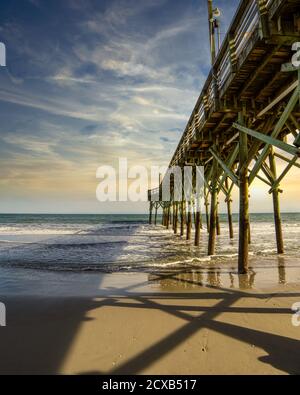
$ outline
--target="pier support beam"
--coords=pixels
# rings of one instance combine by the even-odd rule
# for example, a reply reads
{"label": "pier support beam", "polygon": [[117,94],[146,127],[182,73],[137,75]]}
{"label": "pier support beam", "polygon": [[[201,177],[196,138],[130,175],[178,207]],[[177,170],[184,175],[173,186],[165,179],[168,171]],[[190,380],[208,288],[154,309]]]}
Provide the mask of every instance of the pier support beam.
{"label": "pier support beam", "polygon": [[[248,244],[250,245],[252,243],[251,234],[251,220],[249,216],[249,220],[248,233]],[[250,200],[250,195],[249,198]]]}
{"label": "pier support beam", "polygon": [[213,162],[212,178],[211,187],[211,203],[210,220],[209,231],[208,252],[208,256],[211,256],[215,254],[215,249],[216,229],[216,225],[217,203],[217,177],[218,165],[216,160],[214,157]]}
{"label": "pier support beam", "polygon": [[[230,239],[233,239],[234,237],[233,227],[232,214],[232,210],[231,205],[232,201],[231,199],[231,195],[229,194],[226,199],[227,207],[228,220],[229,232]],[[229,178],[226,178],[225,183],[226,188],[227,192],[229,190],[228,179]]]}
{"label": "pier support beam", "polygon": [[[239,189],[240,196],[239,203],[239,241],[238,264],[238,269],[239,273],[243,274],[248,272],[249,232],[249,185],[248,170],[246,166],[242,166],[241,164],[247,163],[248,159],[248,149],[247,145],[248,139],[246,133],[240,131],[239,138],[239,164],[240,162],[239,178],[240,182]],[[239,113],[239,124],[243,125],[244,122],[242,113]]]}
{"label": "pier support beam", "polygon": [[152,216],[153,206],[153,202],[150,202],[149,217],[149,222],[150,226],[152,223]]}
{"label": "pier support beam", "polygon": [[181,210],[180,227],[180,236],[182,237],[184,234],[184,229],[186,216],[185,209],[185,203],[183,200],[181,203]]}
{"label": "pier support beam", "polygon": [[178,204],[176,201],[174,204],[174,234],[177,234],[178,232]]}
{"label": "pier support beam", "polygon": [[217,197],[216,217],[216,225],[217,235],[220,236],[221,234],[220,224],[219,209],[219,202]]}
{"label": "pier support beam", "polygon": [[206,221],[207,229],[207,233],[209,233],[209,229],[210,225],[209,220],[209,207],[208,196],[208,192],[207,194],[205,190],[205,200],[204,205],[205,205]]}
{"label": "pier support beam", "polygon": [[195,246],[199,246],[200,244],[200,238],[201,220],[201,213],[200,209],[199,204],[200,203],[196,202],[196,210],[195,227]]}
{"label": "pier support beam", "polygon": [[167,224],[167,208],[165,205],[164,210],[163,220],[163,224],[166,228]]}
{"label": "pier support beam", "polygon": [[166,221],[166,225],[167,229],[169,229],[170,223],[171,207],[169,204],[167,208]]}
{"label": "pier support beam", "polygon": [[156,202],[155,207],[155,227],[157,224],[157,219],[158,209],[158,205]]}
{"label": "pier support beam", "polygon": [[192,221],[192,211],[191,202],[188,202],[188,206],[187,221],[187,231],[186,238],[187,240],[191,240]]}
{"label": "pier support beam", "polygon": [[[272,194],[273,198],[274,213],[275,229],[276,233],[277,249],[278,254],[284,254],[284,250],[282,228],[280,209],[279,196],[279,185],[273,190]],[[276,164],[273,147],[272,147],[269,155],[270,169],[273,175],[275,180],[277,179]]]}

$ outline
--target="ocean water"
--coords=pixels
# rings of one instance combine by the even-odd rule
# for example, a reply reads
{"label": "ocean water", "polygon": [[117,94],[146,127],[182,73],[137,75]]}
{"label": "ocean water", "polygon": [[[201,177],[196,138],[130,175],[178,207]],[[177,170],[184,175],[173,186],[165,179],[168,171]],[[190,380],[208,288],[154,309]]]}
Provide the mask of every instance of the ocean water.
{"label": "ocean water", "polygon": [[[234,228],[235,236],[234,240],[229,240],[226,219],[226,215],[221,215],[221,236],[217,237],[216,255],[212,257],[206,257],[208,235],[204,225],[201,235],[201,247],[197,248],[183,238],[174,235],[171,230],[167,230],[161,226],[149,226],[147,215],[59,215],[1,214],[0,219],[0,267],[7,268],[17,268],[60,271],[101,271],[105,272],[128,271],[149,271],[154,272],[164,268],[181,267],[204,267],[211,264],[218,265],[234,264],[237,258],[238,240],[238,216],[234,214]],[[251,237],[250,256],[255,257],[271,258],[276,256],[276,247],[274,223],[272,214],[251,214]],[[298,257],[299,253],[300,219],[300,213],[282,214],[285,249],[285,257]],[[158,224],[162,220],[159,215]]]}

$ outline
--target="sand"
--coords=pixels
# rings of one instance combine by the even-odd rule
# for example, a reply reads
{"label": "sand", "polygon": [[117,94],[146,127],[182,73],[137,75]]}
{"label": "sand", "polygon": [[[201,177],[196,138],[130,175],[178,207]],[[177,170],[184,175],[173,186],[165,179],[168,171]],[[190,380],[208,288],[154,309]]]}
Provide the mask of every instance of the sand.
{"label": "sand", "polygon": [[[282,275],[274,268],[264,272],[266,281],[256,283],[251,275],[240,277],[206,271],[182,271],[177,274],[168,272],[152,275],[144,273],[95,274],[71,279],[76,285],[76,291],[63,293],[36,295],[0,295],[0,301],[5,302],[7,310],[7,327],[0,328],[0,374],[15,374],[218,374],[300,374],[300,327],[292,326],[292,304],[300,301],[299,277],[288,282],[282,280]],[[268,278],[275,279],[278,275],[278,281],[267,282]],[[96,282],[99,286],[95,292]],[[93,283],[93,289],[88,286]]]}

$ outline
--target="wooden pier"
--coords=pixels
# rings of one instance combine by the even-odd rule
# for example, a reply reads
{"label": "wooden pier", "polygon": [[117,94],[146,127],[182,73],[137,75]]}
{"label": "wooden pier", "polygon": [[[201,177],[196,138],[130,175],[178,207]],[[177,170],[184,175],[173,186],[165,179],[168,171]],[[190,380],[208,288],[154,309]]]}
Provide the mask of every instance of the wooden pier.
{"label": "wooden pier", "polygon": [[[221,193],[225,196],[228,212],[229,238],[233,237],[231,204],[233,187],[239,188],[239,255],[238,266],[240,274],[248,271],[248,251],[250,239],[249,218],[249,189],[256,177],[269,186],[269,193],[273,195],[274,218],[278,253],[282,254],[284,250],[280,213],[280,184],[290,169],[294,166],[300,167],[297,161],[300,155],[300,70],[291,63],[294,52],[291,46],[296,42],[300,42],[300,0],[242,0],[220,49],[216,55],[214,24],[212,17],[212,1],[208,0],[212,61],[213,65],[168,168],[180,167],[182,170],[185,165],[203,166],[205,177],[204,198],[207,230],[209,234],[208,247],[208,255],[215,255],[216,234],[219,234],[218,203]],[[184,195],[179,201],[171,197],[169,201],[163,201],[161,193],[162,184],[155,190],[149,191],[150,211],[150,223],[152,223],[154,209],[157,224],[157,210],[162,208],[163,212],[162,224],[168,228],[173,227],[175,233],[190,240],[193,219],[191,206],[195,205],[195,245],[199,246],[202,223],[197,202],[192,198],[187,201]],[[277,174],[276,163],[278,159],[286,162],[286,167],[281,175]],[[288,136],[292,136],[294,143],[288,144]],[[169,222],[173,211],[173,222]],[[177,231],[180,218],[180,232]]]}

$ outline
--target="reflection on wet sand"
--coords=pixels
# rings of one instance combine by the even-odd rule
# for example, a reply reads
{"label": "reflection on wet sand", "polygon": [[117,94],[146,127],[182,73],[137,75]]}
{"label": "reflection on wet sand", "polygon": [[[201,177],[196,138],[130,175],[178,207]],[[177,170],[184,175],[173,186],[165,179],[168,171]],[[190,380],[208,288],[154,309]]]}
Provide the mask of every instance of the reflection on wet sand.
{"label": "reflection on wet sand", "polygon": [[[238,274],[235,267],[216,267],[212,266],[199,268],[186,268],[182,267],[178,269],[167,270],[155,273],[149,275],[149,281],[160,286],[163,290],[177,288],[189,290],[205,286],[229,288],[233,289],[248,290],[254,289],[258,287],[262,287],[272,282],[272,284],[284,285],[299,277],[299,266],[286,265],[285,257],[278,257],[278,265],[253,265],[247,274]],[[287,272],[291,280],[287,281]],[[294,273],[298,275],[296,277]]]}
{"label": "reflection on wet sand", "polygon": [[279,284],[286,284],[286,276],[285,259],[282,257],[278,257],[278,270],[279,280]]}

